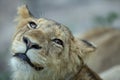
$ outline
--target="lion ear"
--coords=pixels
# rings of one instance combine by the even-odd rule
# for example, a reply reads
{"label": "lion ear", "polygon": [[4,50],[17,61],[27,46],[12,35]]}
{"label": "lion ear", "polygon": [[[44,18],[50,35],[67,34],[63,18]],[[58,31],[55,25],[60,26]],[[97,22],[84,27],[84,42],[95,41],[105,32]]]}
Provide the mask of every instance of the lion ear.
{"label": "lion ear", "polygon": [[18,8],[18,13],[19,17],[23,19],[28,18],[32,16],[31,13],[28,8],[27,5],[24,5]]}
{"label": "lion ear", "polygon": [[95,51],[96,50],[96,46],[92,43],[86,40],[81,40],[83,43],[82,47],[83,45],[83,51],[82,49],[83,53],[90,53]]}
{"label": "lion ear", "polygon": [[74,49],[78,52],[78,56],[79,55],[84,59],[85,59],[90,56],[90,53],[95,51],[96,49],[95,45],[94,45],[86,40],[75,39],[77,40],[75,41],[76,49]]}

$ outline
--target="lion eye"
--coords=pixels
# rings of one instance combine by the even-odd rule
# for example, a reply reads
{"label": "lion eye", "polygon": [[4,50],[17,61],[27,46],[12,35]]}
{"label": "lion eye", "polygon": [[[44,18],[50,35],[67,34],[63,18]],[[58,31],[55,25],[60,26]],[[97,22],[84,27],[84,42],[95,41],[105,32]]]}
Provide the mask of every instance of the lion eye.
{"label": "lion eye", "polygon": [[37,28],[37,24],[34,22],[30,21],[29,24],[30,27],[34,29]]}
{"label": "lion eye", "polygon": [[63,46],[63,41],[59,39],[53,39],[52,41],[58,44]]}

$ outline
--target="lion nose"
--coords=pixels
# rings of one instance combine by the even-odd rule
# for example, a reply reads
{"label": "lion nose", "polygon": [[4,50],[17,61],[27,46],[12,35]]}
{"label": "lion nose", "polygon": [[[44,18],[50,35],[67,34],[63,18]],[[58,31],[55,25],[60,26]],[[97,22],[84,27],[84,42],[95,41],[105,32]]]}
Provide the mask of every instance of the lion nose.
{"label": "lion nose", "polygon": [[23,41],[26,45],[27,49],[33,49],[31,48],[37,49],[41,49],[42,47],[37,44],[30,41],[27,37],[23,37]]}

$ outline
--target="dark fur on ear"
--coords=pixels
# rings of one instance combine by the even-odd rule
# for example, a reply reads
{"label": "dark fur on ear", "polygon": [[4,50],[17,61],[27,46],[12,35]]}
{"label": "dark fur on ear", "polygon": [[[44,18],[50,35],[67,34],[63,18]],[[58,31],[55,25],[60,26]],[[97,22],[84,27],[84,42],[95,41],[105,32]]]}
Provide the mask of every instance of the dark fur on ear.
{"label": "dark fur on ear", "polygon": [[18,8],[18,12],[19,18],[24,19],[31,17],[33,17],[27,6],[28,5],[24,5]]}
{"label": "dark fur on ear", "polygon": [[73,45],[75,45],[74,48],[75,51],[76,49],[77,55],[78,55],[85,60],[86,58],[90,56],[90,53],[95,51],[96,49],[96,47],[91,43],[85,40],[80,40],[76,38]]}
{"label": "dark fur on ear", "polygon": [[88,53],[93,52],[96,50],[96,46],[92,44],[92,43],[86,40],[80,40],[84,43],[85,47],[85,50],[83,50],[84,53]]}

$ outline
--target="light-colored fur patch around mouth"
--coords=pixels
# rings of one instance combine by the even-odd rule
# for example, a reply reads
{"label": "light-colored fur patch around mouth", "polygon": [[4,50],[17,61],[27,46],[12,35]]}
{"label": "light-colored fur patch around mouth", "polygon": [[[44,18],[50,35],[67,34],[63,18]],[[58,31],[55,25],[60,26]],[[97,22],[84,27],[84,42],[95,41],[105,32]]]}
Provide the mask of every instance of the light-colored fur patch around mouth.
{"label": "light-colored fur patch around mouth", "polygon": [[26,54],[27,53],[17,53],[14,55],[12,56],[20,59],[20,60],[26,62],[28,64],[37,71],[39,71],[43,69],[44,69],[41,65],[36,63],[36,64],[31,62],[31,61]]}

